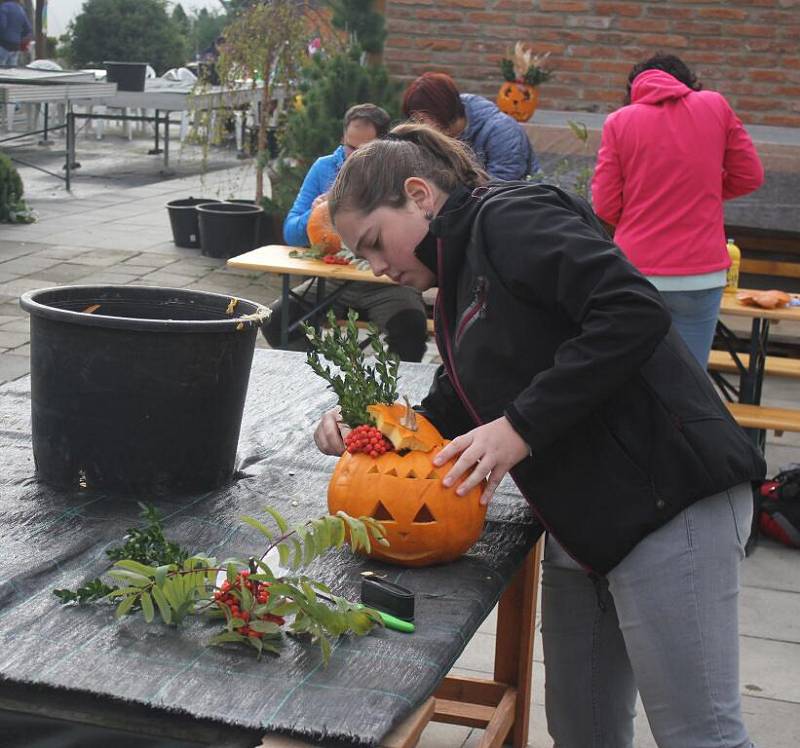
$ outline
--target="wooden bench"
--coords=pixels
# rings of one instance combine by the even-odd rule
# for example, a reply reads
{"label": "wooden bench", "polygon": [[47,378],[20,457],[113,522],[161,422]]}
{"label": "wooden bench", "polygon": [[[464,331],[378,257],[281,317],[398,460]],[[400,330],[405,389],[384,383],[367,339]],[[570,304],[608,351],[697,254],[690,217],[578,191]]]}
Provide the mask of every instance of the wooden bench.
{"label": "wooden bench", "polygon": [[800,432],[800,410],[789,409],[728,402],[727,406],[739,425],[744,428],[775,431],[776,436],[781,436],[784,431]]}
{"label": "wooden bench", "polygon": [[746,259],[742,258],[740,268],[740,273],[745,274],[776,276],[791,278],[800,278],[800,263],[766,260]]}
{"label": "wooden bench", "polygon": [[[800,359],[789,358],[778,356],[767,356],[765,363],[765,374],[775,376],[791,378],[800,378]],[[717,371],[725,373],[738,374],[739,370],[729,352],[724,350],[711,350],[708,365],[708,371]],[[739,358],[746,369],[749,365],[749,354],[740,353]]]}

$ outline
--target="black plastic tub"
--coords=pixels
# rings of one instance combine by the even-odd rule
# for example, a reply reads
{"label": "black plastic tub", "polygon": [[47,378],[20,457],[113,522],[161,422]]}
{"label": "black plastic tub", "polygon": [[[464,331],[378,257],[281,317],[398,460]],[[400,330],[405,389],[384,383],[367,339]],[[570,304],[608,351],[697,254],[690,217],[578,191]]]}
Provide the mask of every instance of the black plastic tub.
{"label": "black plastic tub", "polygon": [[[272,244],[284,244],[283,238],[282,228],[285,215],[281,215],[267,212],[262,209],[262,213],[257,226],[256,246],[262,246]],[[255,206],[255,200],[243,199],[231,199],[226,202]]]}
{"label": "black plastic tub", "polygon": [[104,61],[104,65],[107,73],[106,78],[107,82],[112,82],[117,83],[118,90],[123,91],[144,91],[146,74],[147,63],[141,62],[132,62]]}
{"label": "black plastic tub", "polygon": [[219,258],[228,258],[248,251],[258,246],[259,227],[263,210],[257,205],[228,202],[215,203],[198,205],[196,209],[198,213],[201,249],[203,255]]}
{"label": "black plastic tub", "polygon": [[176,494],[214,489],[231,479],[257,330],[270,313],[263,306],[243,299],[211,293],[169,288],[134,286],[64,286],[25,293],[20,304],[31,316],[31,385],[33,449],[37,478],[62,488],[113,489],[139,493]]}
{"label": "black plastic tub", "polygon": [[221,202],[214,199],[196,198],[191,197],[171,201],[166,204],[170,220],[173,236],[173,241],[176,246],[187,248],[199,248],[200,244],[198,214],[195,207],[201,204],[216,203]]}

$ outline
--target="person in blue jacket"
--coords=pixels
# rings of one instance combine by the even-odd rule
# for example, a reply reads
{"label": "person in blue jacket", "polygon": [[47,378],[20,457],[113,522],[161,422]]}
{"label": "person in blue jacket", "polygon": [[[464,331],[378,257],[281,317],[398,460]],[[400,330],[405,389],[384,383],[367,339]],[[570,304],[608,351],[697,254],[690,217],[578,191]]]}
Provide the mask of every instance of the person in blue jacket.
{"label": "person in blue jacket", "polygon": [[[340,293],[332,305],[337,316],[344,317],[349,307],[355,309],[361,318],[374,323],[385,336],[387,347],[402,360],[420,361],[425,353],[427,338],[427,316],[424,303],[420,292],[407,286],[357,282],[351,284]],[[348,156],[365,144],[386,134],[391,122],[387,112],[374,104],[366,103],[351,107],[344,115],[342,144],[331,154],[318,158],[310,168],[283,225],[284,240],[287,244],[302,247],[308,246],[307,225],[312,209],[327,198],[327,193]],[[280,347],[281,300],[272,303],[272,314],[270,320],[262,329],[265,337],[272,347]],[[289,347],[293,349],[304,349],[307,343],[299,328],[290,336]],[[293,321],[303,315],[302,304],[292,297],[289,315]],[[302,297],[309,291],[312,280],[295,289],[295,294]],[[327,280],[327,290],[332,291],[342,284]]]}
{"label": "person in blue jacket", "polygon": [[17,65],[20,51],[24,40],[32,36],[32,28],[25,11],[17,0],[6,0],[0,3],[0,67],[9,67]]}
{"label": "person in blue jacket", "polygon": [[427,72],[420,76],[409,85],[404,94],[402,107],[405,117],[427,124],[468,145],[480,163],[491,178],[508,181],[521,180],[539,171],[539,165],[531,143],[523,127],[515,120],[499,110],[495,104],[484,97],[472,94],[460,94],[452,78],[444,73]]}

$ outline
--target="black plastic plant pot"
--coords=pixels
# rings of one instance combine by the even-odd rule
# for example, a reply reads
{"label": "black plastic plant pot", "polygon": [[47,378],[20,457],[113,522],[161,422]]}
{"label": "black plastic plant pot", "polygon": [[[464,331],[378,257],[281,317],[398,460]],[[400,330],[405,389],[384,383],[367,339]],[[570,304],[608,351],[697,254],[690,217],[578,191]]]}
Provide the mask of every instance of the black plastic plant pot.
{"label": "black plastic plant pot", "polygon": [[[286,215],[266,212],[262,208],[262,213],[258,224],[257,231],[256,246],[261,246],[273,244],[283,244],[282,226]],[[226,202],[256,206],[255,200],[241,199],[231,199]]]}
{"label": "black plastic plant pot", "polygon": [[141,62],[132,62],[104,61],[104,65],[107,73],[106,78],[107,82],[112,82],[117,83],[118,90],[123,91],[144,91],[146,74],[147,63]]}
{"label": "black plastic plant pot", "polygon": [[195,249],[200,248],[199,225],[196,205],[221,202],[214,199],[196,198],[191,197],[171,201],[166,204],[168,212],[173,235],[173,241],[176,246]]}
{"label": "black plastic plant pot", "polygon": [[38,479],[62,488],[108,489],[162,495],[211,490],[231,480],[257,331],[270,312],[254,302],[218,294],[169,288],[134,286],[67,286],[31,291],[23,295],[20,304],[30,315],[32,430],[35,467]]}
{"label": "black plastic plant pot", "polygon": [[201,249],[202,255],[219,258],[228,258],[249,251],[258,245],[259,224],[263,210],[257,205],[228,202],[215,203],[198,205],[196,209],[198,213]]}

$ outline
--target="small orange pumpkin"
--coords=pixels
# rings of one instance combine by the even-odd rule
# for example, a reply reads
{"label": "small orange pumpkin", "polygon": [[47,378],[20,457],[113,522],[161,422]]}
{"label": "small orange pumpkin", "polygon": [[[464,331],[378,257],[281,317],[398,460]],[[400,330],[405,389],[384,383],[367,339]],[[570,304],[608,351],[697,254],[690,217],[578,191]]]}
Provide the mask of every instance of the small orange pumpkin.
{"label": "small orange pumpkin", "polygon": [[447,442],[443,441],[429,452],[410,451],[402,455],[396,452],[388,452],[376,458],[361,453],[353,454],[346,451],[338,461],[328,488],[328,507],[331,515],[341,510],[352,516],[370,516],[380,521],[385,529],[389,547],[374,544],[369,556],[397,565],[418,567],[452,561],[464,554],[478,539],[482,532],[487,508],[479,503],[484,485],[479,485],[464,496],[456,495],[456,486],[445,488],[441,481],[455,461],[440,467],[432,466],[432,460]]}
{"label": "small orange pumpkin", "polygon": [[512,56],[501,60],[501,69],[505,82],[501,85],[496,100],[499,109],[521,123],[527,121],[534,115],[539,99],[538,85],[552,77],[552,72],[545,64],[549,56],[549,52],[543,55],[534,55],[529,46],[517,41]]}
{"label": "small orange pumpkin", "polygon": [[405,405],[401,403],[367,405],[367,411],[375,420],[377,429],[392,443],[395,450],[412,450],[428,452],[437,446],[441,446],[444,440],[438,431],[429,420],[412,409],[406,398]]}
{"label": "small orange pumpkin", "polygon": [[311,247],[319,249],[325,254],[337,254],[341,249],[341,240],[332,223],[327,201],[323,201],[312,209],[307,225],[307,233]]}
{"label": "small orange pumpkin", "polygon": [[539,98],[539,91],[537,87],[522,83],[505,81],[501,86],[497,96],[497,104],[500,110],[512,117],[519,122],[526,122],[532,117],[537,107]]}

